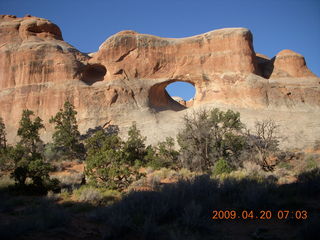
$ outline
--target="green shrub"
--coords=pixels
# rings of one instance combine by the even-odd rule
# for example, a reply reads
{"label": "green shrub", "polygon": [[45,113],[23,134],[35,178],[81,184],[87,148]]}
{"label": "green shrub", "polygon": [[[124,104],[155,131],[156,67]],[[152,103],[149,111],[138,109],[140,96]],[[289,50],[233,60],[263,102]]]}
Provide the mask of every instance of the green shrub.
{"label": "green shrub", "polygon": [[221,158],[224,158],[231,165],[239,165],[237,161],[244,146],[244,138],[241,132],[244,126],[240,120],[240,114],[229,110],[225,112],[216,108],[209,110],[201,110],[192,114],[194,115],[185,115],[184,120],[184,125],[182,131],[180,131],[177,138],[180,146],[180,159],[182,166],[191,170],[194,171],[208,172],[215,162]]}
{"label": "green shrub", "polygon": [[146,149],[147,153],[145,157],[146,165],[153,168],[153,169],[168,168],[177,168],[178,166],[178,161],[177,163],[179,152],[174,149],[174,139],[170,137],[167,137],[165,141],[160,142],[154,147],[148,146]]}
{"label": "green shrub", "polygon": [[73,194],[80,202],[84,202],[89,203],[94,205],[109,204],[110,204],[116,201],[121,198],[121,193],[117,191],[113,190],[109,190],[105,188],[98,188],[91,186],[83,186],[78,189],[74,190]]}
{"label": "green shrub", "polygon": [[163,163],[160,161],[159,160],[156,155],[156,149],[150,145],[146,148],[146,155],[144,157],[145,163],[146,161],[146,166],[153,169],[153,170],[157,169],[161,169],[159,168],[163,167]]}
{"label": "green shrub", "polygon": [[82,174],[84,173],[70,173],[70,174],[55,176],[51,177],[54,179],[57,179],[60,183],[61,188],[67,188],[72,190],[73,189],[80,187],[80,186],[83,182],[84,175]]}
{"label": "green shrub", "polygon": [[144,145],[137,133],[136,128],[134,127],[129,131],[131,136],[127,142],[123,142],[119,136],[115,133],[110,135],[101,130],[97,132],[91,137],[86,140],[87,155],[86,160],[86,169],[85,173],[88,177],[89,181],[98,186],[103,186],[112,189],[124,190],[126,188],[134,181],[138,179],[142,176],[138,171],[138,168],[143,160],[145,154],[143,149]]}
{"label": "green shrub", "polygon": [[312,156],[308,156],[305,161],[306,161],[306,169],[304,170],[310,170],[314,169],[318,167],[318,165],[316,161],[314,156],[310,155]]}
{"label": "green shrub", "polygon": [[179,180],[186,180],[190,179],[189,180],[195,177],[196,175],[195,173],[190,171],[191,170],[184,168],[180,168],[182,169],[179,169],[177,173]]}
{"label": "green shrub", "polygon": [[92,187],[83,187],[79,189],[74,191],[74,193],[77,197],[78,200],[82,202],[85,202],[93,204],[99,204],[101,201],[103,197],[101,193],[96,188]]}
{"label": "green shrub", "polygon": [[233,168],[231,167],[230,166],[226,160],[222,158],[218,160],[213,167],[212,172],[212,173],[214,176],[218,175],[232,172]]}

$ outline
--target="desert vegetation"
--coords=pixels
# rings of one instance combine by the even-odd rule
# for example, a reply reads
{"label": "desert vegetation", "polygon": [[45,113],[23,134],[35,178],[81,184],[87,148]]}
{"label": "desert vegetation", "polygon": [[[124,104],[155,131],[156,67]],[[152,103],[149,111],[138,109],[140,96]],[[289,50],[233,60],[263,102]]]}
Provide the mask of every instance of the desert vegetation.
{"label": "desert vegetation", "polygon": [[[69,101],[49,122],[56,128],[50,143],[44,143],[40,137],[40,132],[44,127],[41,119],[28,109],[23,111],[17,134],[19,140],[14,146],[7,143],[5,125],[0,117],[0,193],[2,200],[0,204],[0,218],[5,219],[0,226],[0,235],[7,239],[17,239],[24,235],[24,239],[43,238],[48,235],[55,237],[63,235],[71,239],[83,237],[94,239],[235,239],[318,239],[320,234],[316,230],[320,222],[319,214],[320,180],[320,159],[318,141],[311,151],[284,150],[279,147],[282,135],[278,131],[278,126],[271,120],[256,122],[255,127],[249,130],[241,121],[240,114],[230,110],[224,111],[217,109],[203,109],[184,116],[183,125],[178,136],[169,137],[155,146],[146,144],[146,139],[133,121],[126,138],[121,138],[117,126],[92,129],[82,136],[78,130],[76,118],[77,112]],[[307,212],[307,217],[303,219],[293,216],[285,219],[253,220],[240,220],[212,219],[214,210],[254,211],[257,215],[261,210],[276,212],[280,210],[301,211]],[[230,229],[235,223],[238,227]]]}

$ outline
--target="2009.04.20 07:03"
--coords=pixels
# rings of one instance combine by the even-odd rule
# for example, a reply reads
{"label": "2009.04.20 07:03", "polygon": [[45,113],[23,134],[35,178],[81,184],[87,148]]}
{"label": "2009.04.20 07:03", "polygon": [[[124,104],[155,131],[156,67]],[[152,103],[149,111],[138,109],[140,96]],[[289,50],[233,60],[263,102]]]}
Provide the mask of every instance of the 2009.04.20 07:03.
{"label": "2009.04.20 07:03", "polygon": [[240,211],[232,210],[213,210],[212,213],[212,219],[215,220],[237,220],[235,219],[242,220],[268,220],[273,219],[284,220],[289,219],[306,220],[308,217],[308,212],[305,210],[280,210],[276,211],[266,210],[255,211],[251,210],[244,210]]}

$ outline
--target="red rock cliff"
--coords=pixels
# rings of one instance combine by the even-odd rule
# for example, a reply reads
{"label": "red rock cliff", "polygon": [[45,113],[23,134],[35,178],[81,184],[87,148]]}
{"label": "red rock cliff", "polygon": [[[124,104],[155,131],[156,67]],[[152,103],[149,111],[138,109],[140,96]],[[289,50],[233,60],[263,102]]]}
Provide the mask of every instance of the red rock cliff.
{"label": "red rock cliff", "polygon": [[[34,17],[17,18],[13,16],[4,15],[0,17],[0,114],[5,120],[10,137],[13,141],[22,110],[26,108],[31,109],[44,120],[46,130],[42,135],[48,140],[53,130],[47,120],[58,111],[67,99],[73,102],[77,109],[80,128],[84,132],[88,127],[105,126],[110,122],[128,127],[132,120],[138,120],[146,129],[163,127],[162,132],[165,136],[165,125],[159,127],[159,122],[176,111],[185,112],[186,106],[198,107],[204,105],[219,106],[260,111],[280,111],[291,112],[307,111],[319,114],[320,100],[319,79],[307,68],[304,57],[290,50],[284,50],[271,59],[261,54],[256,54],[253,48],[252,33],[246,28],[233,28],[216,30],[196,36],[178,39],[164,38],[128,31],[123,31],[110,37],[102,44],[97,52],[89,55],[83,54],[63,40],[59,27],[45,19]],[[167,85],[176,81],[184,81],[193,84],[196,89],[195,99],[187,104],[180,104],[169,96],[165,89]],[[154,131],[147,131],[152,136]]]}

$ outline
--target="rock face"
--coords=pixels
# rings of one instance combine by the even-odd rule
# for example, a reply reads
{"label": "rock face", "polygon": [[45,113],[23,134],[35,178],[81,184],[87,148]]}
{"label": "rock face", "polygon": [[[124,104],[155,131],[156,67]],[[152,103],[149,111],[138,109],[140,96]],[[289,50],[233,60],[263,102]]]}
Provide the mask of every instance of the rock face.
{"label": "rock face", "polygon": [[80,69],[87,57],[63,41],[60,29],[54,24],[47,20],[33,17],[18,18],[3,16],[0,20],[0,32],[1,36],[0,41],[1,50],[0,61],[0,89],[3,89],[50,82],[58,82],[67,79],[76,79]]}
{"label": "rock face", "polygon": [[306,77],[317,77],[307,68],[305,60],[303,56],[290,50],[283,50],[277,54],[273,59],[272,62],[273,60],[274,69],[272,73],[271,78],[275,78],[280,77],[278,78],[287,77],[299,78]]}
{"label": "rock face", "polygon": [[[105,127],[109,124],[117,124],[124,130],[135,120],[144,132],[152,143],[169,135],[175,136],[181,122],[181,116],[190,110],[205,106],[225,108],[231,108],[240,112],[249,125],[255,120],[268,117],[274,118],[286,126],[292,121],[292,116],[301,120],[301,114],[310,115],[306,120],[320,115],[320,87],[319,80],[307,67],[303,56],[290,50],[283,50],[271,59],[254,51],[251,32],[244,28],[220,29],[196,36],[181,39],[163,38],[130,31],[123,31],[110,37],[102,44],[97,52],[88,55],[80,52],[64,41],[60,30],[56,25],[45,19],[34,17],[17,18],[13,16],[0,15],[0,114],[4,119],[8,129],[9,140],[14,141],[22,110],[26,108],[31,109],[45,121],[46,129],[42,136],[47,140],[51,138],[52,128],[48,123],[49,118],[59,110],[67,99],[74,104],[78,112],[79,127],[81,131],[98,126]],[[196,87],[196,97],[191,101],[171,98],[165,90],[166,86],[175,81],[189,82]],[[312,132],[311,136],[302,137],[301,146],[312,143],[316,134],[320,135],[320,124],[310,120],[304,123],[306,132]]]}

